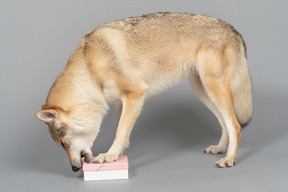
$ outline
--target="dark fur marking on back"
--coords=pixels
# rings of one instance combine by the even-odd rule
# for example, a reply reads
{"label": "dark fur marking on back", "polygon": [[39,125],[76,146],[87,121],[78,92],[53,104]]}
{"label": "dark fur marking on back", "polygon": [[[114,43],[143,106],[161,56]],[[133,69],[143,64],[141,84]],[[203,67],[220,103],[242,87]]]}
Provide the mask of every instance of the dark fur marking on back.
{"label": "dark fur marking on back", "polygon": [[86,39],[90,37],[95,31],[96,30],[92,30],[90,33],[86,34],[84,38]]}
{"label": "dark fur marking on back", "polygon": [[230,24],[229,24],[233,32],[241,38],[243,45],[245,53],[245,56],[247,60],[247,49],[246,44],[241,34]]}

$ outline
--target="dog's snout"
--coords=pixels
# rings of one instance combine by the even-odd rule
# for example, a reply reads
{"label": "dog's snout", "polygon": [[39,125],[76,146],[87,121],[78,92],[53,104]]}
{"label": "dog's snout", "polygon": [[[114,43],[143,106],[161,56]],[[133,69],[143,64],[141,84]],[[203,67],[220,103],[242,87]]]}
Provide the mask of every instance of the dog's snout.
{"label": "dog's snout", "polygon": [[81,168],[81,167],[72,166],[72,170],[75,172],[79,171]]}

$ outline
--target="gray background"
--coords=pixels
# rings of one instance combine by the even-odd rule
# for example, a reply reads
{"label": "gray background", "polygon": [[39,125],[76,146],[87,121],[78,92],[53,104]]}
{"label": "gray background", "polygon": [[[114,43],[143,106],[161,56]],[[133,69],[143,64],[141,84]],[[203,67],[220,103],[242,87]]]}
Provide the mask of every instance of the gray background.
{"label": "gray background", "polygon": [[[0,113],[1,123],[0,146],[0,191],[133,191],[284,191],[288,189],[288,154],[287,150],[288,138],[287,124],[288,90],[287,80],[288,20],[287,1],[256,1],[246,0],[236,1],[194,0],[184,1],[152,0],[138,1],[118,0],[92,1],[85,0],[77,1],[45,1],[33,0],[17,1],[10,0],[0,2],[1,40],[0,48],[1,52],[0,76],[1,102]],[[159,11],[186,12],[213,16],[229,22],[244,36],[248,49],[248,60],[254,84],[254,101],[255,109],[252,123],[243,131],[238,154],[238,162],[235,167],[226,169],[215,168],[214,163],[224,155],[203,155],[203,150],[211,144],[216,144],[221,134],[220,127],[215,117],[201,104],[193,93],[188,83],[184,82],[160,95],[148,100],[132,134],[130,149],[126,152],[130,161],[130,179],[121,181],[84,182],[82,172],[72,173],[66,153],[56,145],[49,135],[47,126],[35,118],[34,114],[45,101],[49,89],[58,73],[62,70],[68,58],[81,38],[93,27],[114,20]],[[93,147],[94,156],[107,150],[112,143],[116,128],[116,118],[115,111],[113,106],[104,120],[100,134]]]}

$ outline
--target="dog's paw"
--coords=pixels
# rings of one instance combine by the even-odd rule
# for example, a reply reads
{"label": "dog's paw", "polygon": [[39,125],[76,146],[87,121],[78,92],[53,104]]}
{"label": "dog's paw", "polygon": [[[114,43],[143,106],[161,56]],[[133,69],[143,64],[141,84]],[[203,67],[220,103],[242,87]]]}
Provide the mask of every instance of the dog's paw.
{"label": "dog's paw", "polygon": [[220,159],[216,164],[216,166],[220,168],[231,167],[235,165],[236,161],[236,159],[232,158],[225,157],[225,158]]}
{"label": "dog's paw", "polygon": [[102,153],[98,155],[93,162],[94,163],[102,163],[107,162],[107,163],[115,161],[118,159],[118,155],[116,154],[104,153]]}
{"label": "dog's paw", "polygon": [[209,147],[205,149],[204,153],[211,154],[221,154],[225,153],[225,148],[221,147],[220,147],[217,145],[213,145],[209,146]]}

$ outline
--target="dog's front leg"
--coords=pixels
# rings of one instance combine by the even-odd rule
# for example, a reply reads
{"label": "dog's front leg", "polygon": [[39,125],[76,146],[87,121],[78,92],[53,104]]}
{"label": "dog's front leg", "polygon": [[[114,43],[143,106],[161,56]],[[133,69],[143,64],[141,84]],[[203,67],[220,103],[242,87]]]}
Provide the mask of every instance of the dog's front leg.
{"label": "dog's front leg", "polygon": [[136,120],[140,113],[145,99],[145,95],[146,91],[142,91],[140,92],[127,94],[122,100],[122,111],[115,138],[113,143],[108,152],[99,154],[95,159],[94,162],[101,162],[99,163],[107,162],[111,162],[117,160],[119,156],[123,154],[125,150],[129,147],[129,138],[134,124],[135,124]]}

